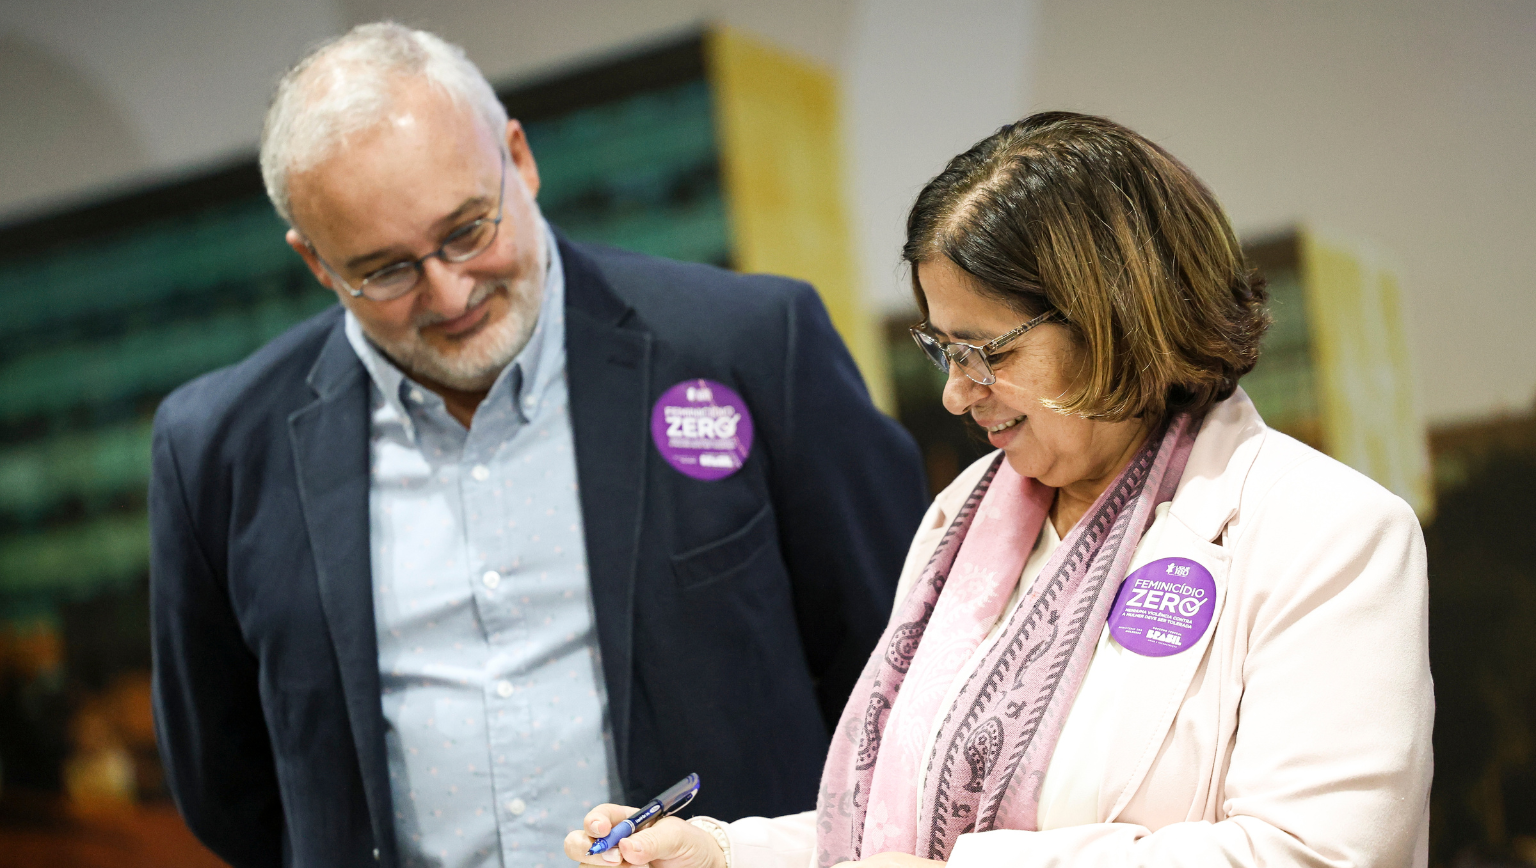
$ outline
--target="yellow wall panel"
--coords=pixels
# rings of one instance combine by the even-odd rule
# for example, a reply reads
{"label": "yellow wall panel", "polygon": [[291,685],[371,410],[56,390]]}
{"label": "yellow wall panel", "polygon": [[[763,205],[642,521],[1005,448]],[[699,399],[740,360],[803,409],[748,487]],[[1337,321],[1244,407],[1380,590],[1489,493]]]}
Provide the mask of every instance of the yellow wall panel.
{"label": "yellow wall panel", "polygon": [[1424,521],[1432,517],[1434,501],[1425,424],[1416,397],[1396,275],[1356,247],[1309,230],[1302,232],[1301,263],[1311,323],[1325,446],[1327,453],[1371,477],[1409,502]]}
{"label": "yellow wall panel", "polygon": [[879,330],[862,299],[853,261],[841,166],[839,93],[832,72],[726,28],[713,28],[706,36],[706,60],[714,98],[717,132],[736,266],[740,271],[777,273],[809,281],[818,289],[834,323],[857,362],[877,406],[893,413],[894,402],[887,362]]}

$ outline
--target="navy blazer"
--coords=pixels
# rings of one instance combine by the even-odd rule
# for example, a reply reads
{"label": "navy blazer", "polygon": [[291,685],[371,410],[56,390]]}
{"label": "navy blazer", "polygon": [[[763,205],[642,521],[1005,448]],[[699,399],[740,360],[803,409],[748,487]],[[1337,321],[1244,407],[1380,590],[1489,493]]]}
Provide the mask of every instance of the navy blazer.
{"label": "navy blazer", "polygon": [[[692,771],[704,780],[695,811],[727,819],[801,811],[813,806],[830,728],[886,622],[900,567],[927,500],[916,448],[907,433],[873,408],[850,356],[811,286],[781,278],[749,276],[562,241],[569,393],[592,595],[622,792],[635,805]],[[382,719],[369,541],[369,376],[346,340],[338,306],[298,325],[235,366],[198,378],[167,397],[156,416],[150,498],[155,711],[168,783],[191,829],[234,866],[398,864]],[[672,469],[650,441],[651,405],[674,383],[700,377],[724,382],[744,397],[754,418],[755,442],[742,470],[720,481],[699,481]]]}

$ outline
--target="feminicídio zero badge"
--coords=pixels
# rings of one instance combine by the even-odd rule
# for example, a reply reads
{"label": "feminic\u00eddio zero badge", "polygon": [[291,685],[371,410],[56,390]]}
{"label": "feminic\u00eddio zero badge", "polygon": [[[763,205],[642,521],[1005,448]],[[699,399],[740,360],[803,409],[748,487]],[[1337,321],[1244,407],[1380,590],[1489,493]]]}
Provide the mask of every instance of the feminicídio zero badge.
{"label": "feminic\u00eddio zero badge", "polygon": [[1114,601],[1107,623],[1114,638],[1125,648],[1143,656],[1160,657],[1176,654],[1196,644],[1203,635],[1211,622],[1216,590],[1213,576],[1204,566],[1188,558],[1170,557],[1152,561],[1133,571],[1123,582]]}
{"label": "feminic\u00eddio zero badge", "polygon": [[675,469],[693,478],[709,481],[727,477],[741,468],[749,456],[753,440],[753,422],[745,401],[732,389],[718,382],[705,379],[694,379],[678,383],[667,390],[654,404],[651,421],[651,433],[658,451]]}

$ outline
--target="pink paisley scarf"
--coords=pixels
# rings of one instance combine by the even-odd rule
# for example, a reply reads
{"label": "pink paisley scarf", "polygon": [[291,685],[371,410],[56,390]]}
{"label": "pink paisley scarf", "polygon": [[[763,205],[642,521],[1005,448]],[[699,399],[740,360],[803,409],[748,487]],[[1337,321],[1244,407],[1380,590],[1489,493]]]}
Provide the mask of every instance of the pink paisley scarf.
{"label": "pink paisley scarf", "polygon": [[[837,727],[824,771],[818,807],[817,863],[824,867],[890,850],[944,860],[960,834],[997,828],[1036,829],[1040,788],[1063,723],[1085,675],[1114,596],[1158,504],[1171,499],[1189,455],[1198,425],[1182,414],[1151,438],[1064,539],[950,708],[939,709],[942,698],[1002,613],[1042,527],[1055,490],[1013,472],[1000,455],[967,498],[867,664]],[[921,755],[939,713],[945,714],[932,755]],[[915,788],[924,766],[928,776],[919,802]]]}

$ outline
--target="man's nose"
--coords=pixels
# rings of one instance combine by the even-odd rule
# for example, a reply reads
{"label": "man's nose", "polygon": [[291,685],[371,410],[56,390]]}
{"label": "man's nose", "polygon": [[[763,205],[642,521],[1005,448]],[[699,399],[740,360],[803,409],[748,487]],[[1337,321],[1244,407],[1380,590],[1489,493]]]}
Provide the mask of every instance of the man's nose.
{"label": "man's nose", "polygon": [[451,317],[462,315],[465,311],[476,282],[472,275],[456,265],[447,262],[434,255],[422,263],[423,280],[427,305],[435,312]]}

